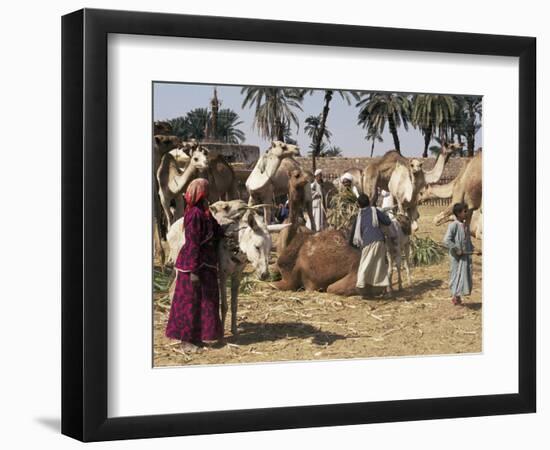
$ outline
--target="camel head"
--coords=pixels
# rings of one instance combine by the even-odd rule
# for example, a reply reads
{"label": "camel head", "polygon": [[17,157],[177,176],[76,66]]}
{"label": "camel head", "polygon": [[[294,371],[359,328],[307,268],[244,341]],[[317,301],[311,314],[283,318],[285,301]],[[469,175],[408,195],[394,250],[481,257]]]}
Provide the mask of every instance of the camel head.
{"label": "camel head", "polygon": [[410,162],[410,168],[413,175],[421,172],[422,171],[423,163],[417,159],[411,159]]}
{"label": "camel head", "polygon": [[295,169],[288,171],[289,183],[289,191],[296,190],[304,187],[308,183],[310,182],[310,177],[309,179],[308,173],[299,169]]}
{"label": "camel head", "polygon": [[172,127],[168,122],[164,121],[155,121],[153,125],[154,125],[154,134],[157,135],[167,135],[171,133],[172,131]]}
{"label": "camel head", "polygon": [[276,156],[281,159],[288,157],[296,157],[300,156],[300,150],[298,146],[291,144],[285,143],[281,141],[273,141],[271,146],[268,150],[269,154]]}
{"label": "camel head", "polygon": [[446,159],[452,155],[454,153],[458,151],[461,151],[463,147],[463,143],[455,143],[453,142],[449,144],[442,142],[441,149],[441,153]]}
{"label": "camel head", "polygon": [[165,149],[169,150],[181,147],[182,143],[181,139],[177,136],[169,135],[158,134],[154,136],[154,142],[156,146],[160,149]]}
{"label": "camel head", "polygon": [[168,152],[174,159],[178,166],[182,168],[186,166],[189,163],[190,157],[188,153],[183,150],[185,149],[180,148],[176,148]]}
{"label": "camel head", "polygon": [[209,160],[208,158],[209,152],[206,148],[201,146],[197,146],[192,152],[190,156],[189,164],[193,167],[197,169],[202,170],[209,168]]}
{"label": "camel head", "polygon": [[429,185],[426,185],[418,192],[417,197],[417,202],[418,204],[422,204],[427,201],[432,197],[431,192],[431,185],[427,184]]}
{"label": "camel head", "polygon": [[272,239],[268,229],[260,215],[253,210],[248,210],[241,218],[239,226],[239,249],[244,253],[254,269],[256,274],[260,280],[266,280],[269,276],[269,258],[272,246]]}
{"label": "camel head", "polygon": [[448,222],[452,221],[454,216],[452,214],[448,214],[446,211],[442,211],[442,212],[435,216],[433,220],[433,222],[436,226],[440,226],[445,223]]}

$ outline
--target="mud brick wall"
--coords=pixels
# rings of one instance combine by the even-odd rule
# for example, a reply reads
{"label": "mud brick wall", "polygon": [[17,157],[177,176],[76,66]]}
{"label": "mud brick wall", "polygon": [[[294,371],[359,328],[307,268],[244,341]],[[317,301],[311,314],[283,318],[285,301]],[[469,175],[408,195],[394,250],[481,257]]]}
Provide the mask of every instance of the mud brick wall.
{"label": "mud brick wall", "polygon": [[[325,157],[316,159],[317,167],[323,170],[326,179],[333,179],[342,175],[347,170],[354,168],[364,169],[374,158],[362,157],[351,158],[347,157]],[[469,159],[467,158],[451,157],[446,165],[440,183],[443,184],[448,182],[455,178],[463,166]],[[312,167],[311,158],[307,157],[296,158],[304,169],[311,171]],[[423,166],[426,170],[430,170],[435,165],[436,158],[415,158],[423,161]]]}

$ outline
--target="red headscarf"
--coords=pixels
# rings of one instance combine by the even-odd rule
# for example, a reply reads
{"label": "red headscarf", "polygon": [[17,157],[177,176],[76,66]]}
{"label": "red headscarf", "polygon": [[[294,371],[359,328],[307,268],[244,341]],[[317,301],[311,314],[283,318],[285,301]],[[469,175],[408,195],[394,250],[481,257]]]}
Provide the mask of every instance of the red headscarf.
{"label": "red headscarf", "polygon": [[[208,180],[201,178],[197,178],[190,183],[185,193],[186,209],[187,210],[193,206],[197,205],[201,200],[208,197],[209,185]],[[209,214],[208,206],[204,206],[204,211]]]}

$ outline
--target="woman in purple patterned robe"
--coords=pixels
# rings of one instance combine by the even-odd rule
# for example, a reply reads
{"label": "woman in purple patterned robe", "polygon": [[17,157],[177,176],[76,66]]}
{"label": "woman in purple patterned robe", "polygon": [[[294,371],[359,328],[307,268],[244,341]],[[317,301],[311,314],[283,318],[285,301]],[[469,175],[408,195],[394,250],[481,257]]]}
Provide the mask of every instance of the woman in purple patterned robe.
{"label": "woman in purple patterned robe", "polygon": [[204,179],[196,179],[191,182],[185,194],[186,204],[184,219],[185,242],[179,253],[175,266],[177,273],[176,284],[165,334],[170,338],[181,340],[183,351],[194,351],[206,341],[214,341],[222,338],[223,334],[219,312],[219,297],[217,267],[217,243],[223,235],[223,231],[208,209],[208,181]]}

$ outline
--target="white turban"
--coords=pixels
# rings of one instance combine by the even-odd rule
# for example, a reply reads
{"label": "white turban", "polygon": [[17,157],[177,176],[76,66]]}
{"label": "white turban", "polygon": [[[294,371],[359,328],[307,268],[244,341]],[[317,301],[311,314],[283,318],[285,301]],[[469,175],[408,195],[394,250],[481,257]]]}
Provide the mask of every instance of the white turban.
{"label": "white turban", "polygon": [[353,181],[353,176],[349,173],[344,173],[346,174],[342,175],[341,180],[342,182],[346,180],[351,181]]}
{"label": "white turban", "polygon": [[314,174],[316,176],[322,174],[322,169],[317,169]]}

